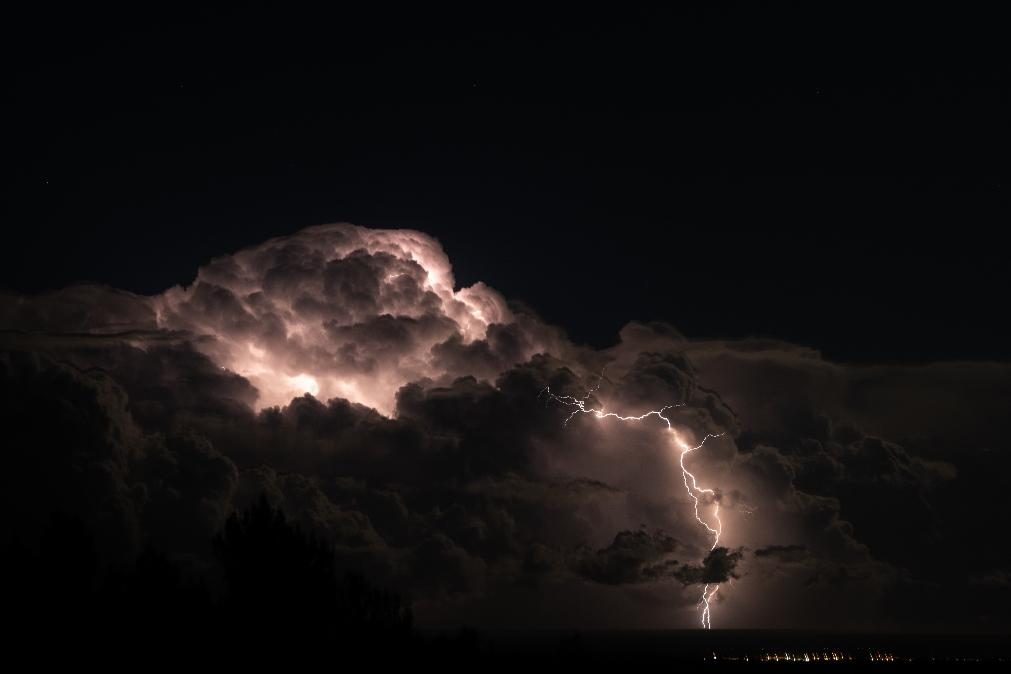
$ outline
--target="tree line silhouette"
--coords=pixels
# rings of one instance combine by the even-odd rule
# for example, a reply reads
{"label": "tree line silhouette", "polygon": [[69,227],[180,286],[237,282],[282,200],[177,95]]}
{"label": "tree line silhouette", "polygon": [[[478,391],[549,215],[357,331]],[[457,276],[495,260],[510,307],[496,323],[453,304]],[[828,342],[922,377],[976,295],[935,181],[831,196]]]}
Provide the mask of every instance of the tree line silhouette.
{"label": "tree line silhouette", "polygon": [[360,574],[340,572],[332,545],[301,530],[263,497],[250,510],[232,515],[211,543],[212,562],[188,565],[148,546],[131,564],[103,565],[90,529],[79,518],[56,514],[33,550],[15,541],[7,541],[4,601],[8,636],[19,647],[44,653],[56,646],[81,652],[100,650],[131,651],[171,658],[194,648],[243,658],[292,653],[373,653],[393,658],[416,650],[419,644],[409,603],[399,594],[376,586]]}

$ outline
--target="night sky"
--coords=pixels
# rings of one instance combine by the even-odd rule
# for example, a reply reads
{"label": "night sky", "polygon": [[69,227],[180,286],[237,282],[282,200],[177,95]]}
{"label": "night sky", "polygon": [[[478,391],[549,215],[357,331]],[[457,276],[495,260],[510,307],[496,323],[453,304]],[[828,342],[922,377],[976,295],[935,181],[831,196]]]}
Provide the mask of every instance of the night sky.
{"label": "night sky", "polygon": [[[18,245],[4,246],[2,285],[29,292],[86,280],[151,294],[188,278],[209,258],[317,223],[347,221],[371,227],[411,227],[430,233],[446,246],[463,285],[482,280],[531,305],[580,341],[606,346],[628,318],[670,320],[692,336],[741,337],[756,334],[792,339],[846,360],[1008,357],[1003,313],[993,308],[1008,280],[1002,247],[994,243],[1010,215],[1005,165],[1008,107],[1007,64],[988,35],[986,16],[832,11],[810,14],[745,6],[719,13],[691,12],[622,16],[542,14],[380,16],[275,14],[268,9],[127,17],[115,13],[25,17],[8,23],[6,45],[4,211]],[[688,290],[693,279],[705,279],[706,293]]]}
{"label": "night sky", "polygon": [[[3,244],[0,248],[0,371],[10,467],[4,472],[5,546],[57,568],[77,557],[46,548],[64,525],[93,541],[91,588],[106,587],[151,554],[206,590],[206,605],[236,613],[247,603],[232,556],[268,506],[332,549],[330,564],[407,598],[416,626],[431,627],[696,628],[698,592],[716,584],[712,627],[993,633],[1011,627],[1007,487],[1011,355],[1007,314],[1011,72],[998,17],[962,10],[785,7],[743,3],[710,11],[560,12],[503,7],[495,12],[299,12],[261,6],[197,11],[13,10],[2,23]],[[718,504],[727,524],[718,546],[692,516],[675,451],[717,434],[692,455],[706,524]],[[661,416],[634,423],[579,414],[579,404],[632,417],[677,402],[671,436]],[[104,589],[86,605],[118,611]],[[275,581],[274,607],[291,594]]]}

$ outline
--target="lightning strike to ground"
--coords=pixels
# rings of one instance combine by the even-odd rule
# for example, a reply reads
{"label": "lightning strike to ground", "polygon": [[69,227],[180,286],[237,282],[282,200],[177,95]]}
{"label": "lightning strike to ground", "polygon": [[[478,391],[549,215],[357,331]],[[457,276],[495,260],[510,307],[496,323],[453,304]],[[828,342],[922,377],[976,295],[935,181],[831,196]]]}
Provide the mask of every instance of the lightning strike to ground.
{"label": "lightning strike to ground", "polygon": [[[541,393],[573,410],[562,425],[567,425],[577,415],[588,414],[598,419],[612,418],[625,422],[640,422],[654,416],[666,423],[668,431],[673,435],[675,445],[680,449],[679,463],[687,493],[692,500],[695,519],[714,537],[710,552],[718,546],[722,532],[722,522],[719,516],[719,502],[715,499],[716,493],[714,489],[700,487],[694,474],[689,471],[685,465],[685,456],[699,449],[711,438],[720,437],[724,434],[707,434],[698,444],[693,446],[683,441],[665,412],[671,409],[684,406],[684,403],[673,404],[638,415],[625,416],[599,409],[586,407],[589,397],[598,390],[603,380],[602,375],[596,386],[588,391],[584,397],[560,396],[553,393],[548,386]],[[699,603],[701,610],[701,626],[706,629],[711,629],[710,601],[719,589],[719,584],[705,584]],[[711,525],[699,512],[700,494],[713,498],[712,517],[716,526]]]}

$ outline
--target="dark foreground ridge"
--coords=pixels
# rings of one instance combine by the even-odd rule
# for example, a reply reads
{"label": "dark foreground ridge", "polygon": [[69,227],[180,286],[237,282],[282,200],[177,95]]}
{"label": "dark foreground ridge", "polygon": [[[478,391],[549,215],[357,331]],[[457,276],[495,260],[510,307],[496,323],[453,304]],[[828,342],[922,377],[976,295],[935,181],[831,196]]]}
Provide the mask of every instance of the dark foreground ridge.
{"label": "dark foreground ridge", "polygon": [[998,664],[1011,662],[1011,644],[1006,635],[943,636],[826,634],[791,631],[529,631],[425,630],[414,627],[409,602],[394,592],[374,586],[363,575],[338,570],[331,546],[302,532],[263,498],[247,512],[233,516],[211,542],[213,564],[201,566],[148,549],[130,564],[106,563],[96,553],[92,534],[79,520],[57,515],[34,550],[13,540],[6,545],[5,607],[9,653],[32,657],[41,663],[56,659],[120,666],[124,664],[197,662],[266,664],[324,658],[337,665],[354,661],[426,663],[448,668],[493,667],[521,662],[567,664],[674,664],[711,669],[726,666],[738,668],[829,667],[837,671],[912,665]]}

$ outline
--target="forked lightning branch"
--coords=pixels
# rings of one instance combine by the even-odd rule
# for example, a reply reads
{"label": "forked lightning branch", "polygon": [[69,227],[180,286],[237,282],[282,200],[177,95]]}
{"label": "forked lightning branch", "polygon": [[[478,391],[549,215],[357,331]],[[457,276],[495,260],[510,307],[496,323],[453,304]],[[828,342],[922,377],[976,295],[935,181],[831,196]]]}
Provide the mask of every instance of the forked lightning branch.
{"label": "forked lightning branch", "polygon": [[[668,410],[684,406],[684,403],[673,404],[638,415],[621,415],[601,409],[587,407],[587,402],[592,394],[598,390],[603,379],[602,375],[596,386],[581,397],[556,395],[547,386],[541,394],[573,410],[564,422],[565,426],[577,415],[586,414],[598,419],[612,418],[624,422],[641,422],[652,417],[656,417],[665,423],[675,445],[679,451],[679,463],[685,487],[692,501],[695,519],[714,537],[710,552],[718,546],[722,531],[722,522],[719,515],[719,502],[714,489],[699,486],[695,475],[686,468],[685,459],[689,454],[699,449],[711,438],[720,437],[724,434],[708,434],[696,445],[687,444],[681,437],[666,414]],[[718,584],[709,583],[704,586],[699,603],[701,610],[701,626],[706,629],[711,629],[710,602],[719,588]],[[712,500],[712,523],[700,514],[700,502],[702,495]]]}

